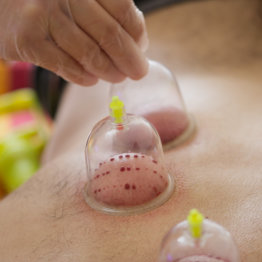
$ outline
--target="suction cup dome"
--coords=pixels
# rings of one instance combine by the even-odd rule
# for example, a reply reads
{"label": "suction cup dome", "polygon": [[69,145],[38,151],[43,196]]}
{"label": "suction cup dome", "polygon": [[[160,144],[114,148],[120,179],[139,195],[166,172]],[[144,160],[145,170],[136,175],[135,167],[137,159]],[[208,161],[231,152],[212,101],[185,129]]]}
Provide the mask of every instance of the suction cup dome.
{"label": "suction cup dome", "polygon": [[149,72],[145,77],[138,81],[128,79],[118,84],[112,84],[110,91],[110,97],[117,96],[125,103],[127,113],[130,113],[143,116],[145,118],[155,127],[158,132],[162,142],[167,149],[175,146],[186,140],[192,133],[194,129],[193,119],[188,114],[181,96],[179,88],[172,74],[169,70],[159,63],[154,61],[149,61]]}
{"label": "suction cup dome", "polygon": [[155,129],[148,121],[141,117],[125,113],[123,104],[116,96],[111,103],[111,116],[100,121],[92,130],[88,138],[86,148],[86,159],[88,179],[86,190],[86,199],[89,205],[101,211],[115,213],[131,213],[142,212],[155,207],[161,204],[167,200],[173,191],[174,186],[173,182],[164,165],[162,145],[158,134]]}

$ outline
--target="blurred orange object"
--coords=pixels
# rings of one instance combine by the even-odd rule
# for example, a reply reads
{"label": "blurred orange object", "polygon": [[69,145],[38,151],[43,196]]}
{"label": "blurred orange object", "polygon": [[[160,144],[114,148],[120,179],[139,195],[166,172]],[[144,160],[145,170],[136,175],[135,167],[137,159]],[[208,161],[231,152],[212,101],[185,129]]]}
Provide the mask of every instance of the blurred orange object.
{"label": "blurred orange object", "polygon": [[4,61],[0,59],[0,94],[6,93],[9,89],[10,91],[11,80],[10,71],[8,65]]}
{"label": "blurred orange object", "polygon": [[6,194],[5,194],[4,190],[0,187],[0,200],[2,200]]}

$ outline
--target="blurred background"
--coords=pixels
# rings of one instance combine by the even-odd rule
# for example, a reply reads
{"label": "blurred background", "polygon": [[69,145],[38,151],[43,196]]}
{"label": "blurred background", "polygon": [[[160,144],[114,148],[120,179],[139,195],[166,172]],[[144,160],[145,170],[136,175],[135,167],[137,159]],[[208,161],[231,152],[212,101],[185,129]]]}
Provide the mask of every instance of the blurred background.
{"label": "blurred background", "polygon": [[22,184],[34,174],[40,166],[41,154],[52,132],[52,124],[62,91],[66,82],[54,74],[48,71],[25,62],[6,62],[0,59],[0,199],[14,190]]}

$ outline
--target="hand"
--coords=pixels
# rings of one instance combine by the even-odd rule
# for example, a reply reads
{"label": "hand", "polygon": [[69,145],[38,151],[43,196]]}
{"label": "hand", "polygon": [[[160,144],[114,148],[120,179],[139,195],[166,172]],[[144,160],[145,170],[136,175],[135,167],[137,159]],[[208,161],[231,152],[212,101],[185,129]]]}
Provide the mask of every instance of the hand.
{"label": "hand", "polygon": [[52,71],[70,81],[87,86],[95,84],[99,78],[112,82],[120,82],[126,77],[138,79],[146,74],[148,65],[143,52],[147,45],[147,40],[144,19],[142,14],[135,6],[132,0],[11,0],[0,0],[0,57],[6,60],[19,60],[33,63]]}

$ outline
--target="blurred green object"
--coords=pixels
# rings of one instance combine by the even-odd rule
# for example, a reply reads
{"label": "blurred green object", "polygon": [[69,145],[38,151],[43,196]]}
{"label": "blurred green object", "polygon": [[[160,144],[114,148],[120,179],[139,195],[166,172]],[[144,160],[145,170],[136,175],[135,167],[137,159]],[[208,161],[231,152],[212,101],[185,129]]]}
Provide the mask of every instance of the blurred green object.
{"label": "blurred green object", "polygon": [[6,137],[4,141],[0,142],[0,177],[2,185],[6,191],[8,193],[14,190],[26,181],[36,172],[39,167],[39,149],[34,146],[31,141],[25,138],[12,134]]}
{"label": "blurred green object", "polygon": [[33,89],[20,89],[0,96],[0,184],[4,191],[8,193],[14,190],[29,179],[38,169],[40,165],[41,154],[50,136],[51,130],[51,122],[40,106],[35,93]]}

